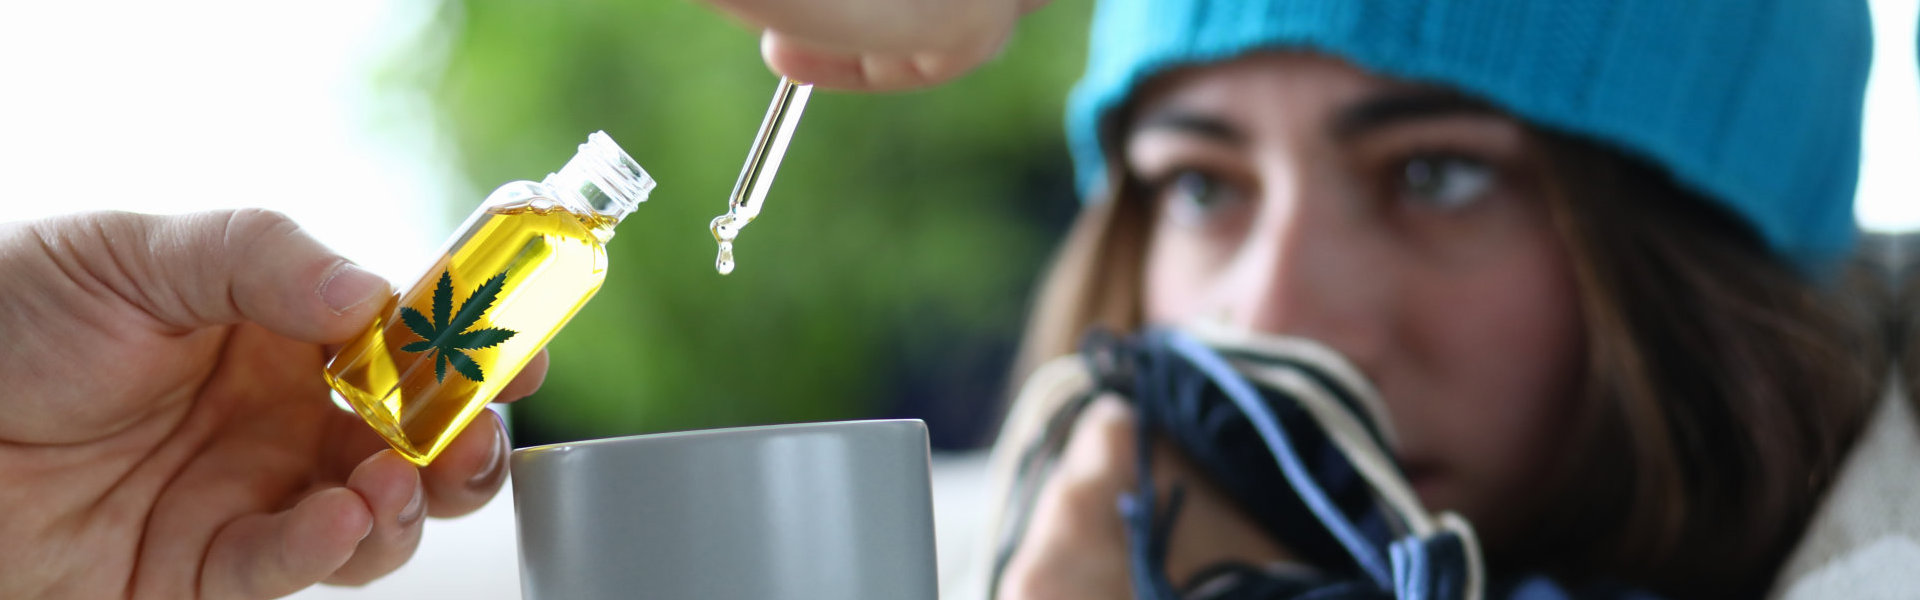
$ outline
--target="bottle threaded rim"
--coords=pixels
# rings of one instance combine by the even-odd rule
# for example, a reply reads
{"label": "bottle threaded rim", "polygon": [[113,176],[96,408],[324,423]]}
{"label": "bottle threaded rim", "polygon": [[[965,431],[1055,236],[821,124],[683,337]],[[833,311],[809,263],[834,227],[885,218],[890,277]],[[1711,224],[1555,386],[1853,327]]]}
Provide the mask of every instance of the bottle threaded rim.
{"label": "bottle threaded rim", "polygon": [[656,181],[604,131],[596,131],[588,136],[587,141],[579,145],[577,153],[549,180],[562,189],[579,193],[593,209],[618,219],[633,211],[641,203],[645,201],[656,186]]}

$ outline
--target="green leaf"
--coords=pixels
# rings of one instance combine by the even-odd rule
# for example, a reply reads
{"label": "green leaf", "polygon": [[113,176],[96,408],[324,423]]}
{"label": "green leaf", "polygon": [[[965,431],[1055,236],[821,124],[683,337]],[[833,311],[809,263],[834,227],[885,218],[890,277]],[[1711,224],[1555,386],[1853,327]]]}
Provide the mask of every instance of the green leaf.
{"label": "green leaf", "polygon": [[[452,328],[448,326],[448,318],[452,293],[452,286],[450,276],[450,269],[446,269],[439,280],[432,299],[433,323],[433,330],[437,332],[457,331],[463,328]],[[422,336],[428,339],[434,339],[434,337]]]}
{"label": "green leaf", "polygon": [[[468,330],[473,327],[491,306],[504,284],[506,272],[504,271],[487,280],[472,293],[463,303],[457,314],[454,315],[453,321],[441,330],[443,334]],[[444,348],[450,347],[450,344],[437,344]]]}
{"label": "green leaf", "polygon": [[469,357],[463,353],[456,351],[446,351],[441,355],[446,357],[453,365],[458,372],[475,382],[483,382],[484,378],[480,367]]}
{"label": "green leaf", "polygon": [[456,314],[449,316],[453,311],[450,300],[452,293],[450,270],[443,271],[432,297],[433,322],[412,307],[403,307],[400,312],[402,322],[423,340],[407,344],[400,349],[406,352],[434,352],[436,381],[443,384],[449,362],[461,374],[476,382],[482,382],[483,373],[479,364],[460,350],[477,350],[495,346],[515,336],[517,332],[502,328],[484,328],[458,333],[475,326],[489,309],[504,286],[505,270],[487,280],[464,301]]}
{"label": "green leaf", "polygon": [[471,331],[457,335],[452,346],[457,349],[474,350],[489,348],[504,342],[513,337],[518,332],[500,328],[485,328]]}
{"label": "green leaf", "polygon": [[[437,327],[427,320],[427,318],[418,311],[410,307],[402,307],[401,312],[402,321],[411,331],[425,340],[433,340],[437,335]],[[407,350],[413,352],[417,352],[426,349],[422,348],[418,350]]]}

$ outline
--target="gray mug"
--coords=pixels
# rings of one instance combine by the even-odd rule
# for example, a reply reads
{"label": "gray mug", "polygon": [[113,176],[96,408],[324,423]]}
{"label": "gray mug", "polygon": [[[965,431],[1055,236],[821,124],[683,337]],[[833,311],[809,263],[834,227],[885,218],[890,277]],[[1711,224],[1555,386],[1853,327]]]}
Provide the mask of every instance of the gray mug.
{"label": "gray mug", "polygon": [[804,424],[681,432],[530,447],[512,453],[511,473],[519,536],[522,589],[526,600],[664,599],[748,600],[934,600],[937,583],[927,433],[917,419]]}

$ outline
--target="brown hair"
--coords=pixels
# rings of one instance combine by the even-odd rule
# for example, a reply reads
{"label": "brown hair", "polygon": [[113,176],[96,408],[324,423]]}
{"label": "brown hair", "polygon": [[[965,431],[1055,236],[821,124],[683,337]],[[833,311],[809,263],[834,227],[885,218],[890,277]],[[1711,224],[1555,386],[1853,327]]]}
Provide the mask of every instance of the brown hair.
{"label": "brown hair", "polygon": [[[1544,502],[1528,539],[1493,551],[1494,569],[1544,570],[1572,580],[1604,579],[1683,596],[1757,595],[1764,590],[1835,474],[1873,399],[1872,377],[1856,348],[1872,347],[1825,290],[1775,255],[1738,219],[1681,189],[1656,170],[1589,142],[1535,131],[1545,149],[1549,204],[1574,266],[1586,336],[1586,375],[1572,437],[1556,480],[1542,487]],[[1083,331],[1095,325],[1126,331],[1140,324],[1140,283],[1150,210],[1117,161],[1110,161],[1108,185],[1119,192],[1082,210],[1041,289],[1018,365],[1022,376],[1041,360],[1069,352]]]}

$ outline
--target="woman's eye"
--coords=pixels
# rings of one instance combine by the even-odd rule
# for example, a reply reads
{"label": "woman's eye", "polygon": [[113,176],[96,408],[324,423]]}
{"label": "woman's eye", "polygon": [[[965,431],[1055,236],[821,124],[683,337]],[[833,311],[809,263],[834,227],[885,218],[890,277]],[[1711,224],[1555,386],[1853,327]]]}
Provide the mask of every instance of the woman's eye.
{"label": "woman's eye", "polygon": [[1478,160],[1460,156],[1428,155],[1413,158],[1402,163],[1398,187],[1405,200],[1441,210],[1450,210],[1464,207],[1484,196],[1495,182],[1495,172],[1492,167]]}
{"label": "woman's eye", "polygon": [[1203,219],[1218,212],[1239,200],[1238,193],[1233,186],[1214,176],[1196,170],[1184,170],[1174,174],[1162,187],[1161,196],[1168,210],[1177,218]]}

